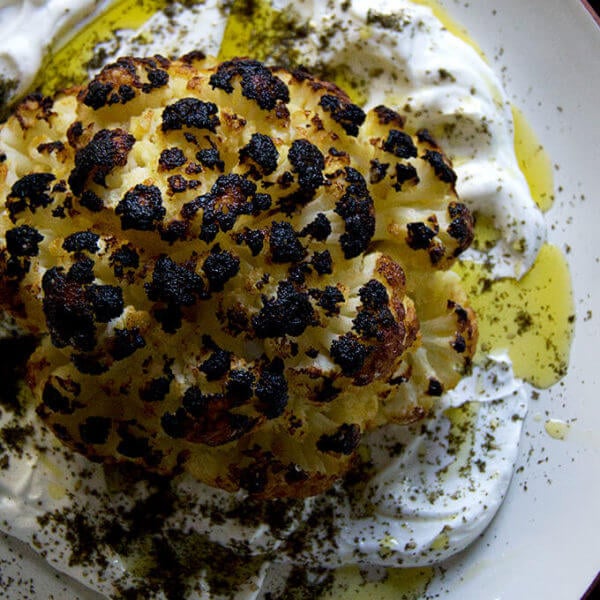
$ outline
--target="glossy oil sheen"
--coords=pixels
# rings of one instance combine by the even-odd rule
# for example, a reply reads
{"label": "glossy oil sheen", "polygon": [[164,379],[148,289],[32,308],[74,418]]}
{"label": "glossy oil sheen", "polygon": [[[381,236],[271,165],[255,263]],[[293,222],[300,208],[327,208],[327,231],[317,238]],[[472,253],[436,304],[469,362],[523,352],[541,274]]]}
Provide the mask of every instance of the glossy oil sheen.
{"label": "glossy oil sheen", "polygon": [[48,53],[34,87],[40,89],[43,94],[52,95],[58,90],[83,83],[87,78],[87,67],[96,55],[96,47],[99,43],[109,41],[118,29],[136,29],[146,22],[156,11],[162,9],[166,4],[165,0],[120,0],[113,3],[87,26],[78,31],[65,45]]}
{"label": "glossy oil sheen", "polygon": [[418,600],[424,597],[427,587],[434,576],[434,569],[430,567],[403,569],[388,569],[384,579],[380,581],[372,582],[365,581],[358,567],[348,567],[337,570],[332,588],[321,596],[320,600],[338,600],[342,599],[365,600]]}
{"label": "glossy oil sheen", "polygon": [[538,387],[546,388],[554,384],[566,374],[574,326],[574,306],[570,274],[567,262],[561,250],[547,243],[542,248],[532,269],[520,280],[509,278],[494,281],[490,279],[485,265],[466,261],[455,267],[461,276],[473,307],[477,313],[480,338],[476,360],[483,360],[486,354],[507,350],[512,361],[515,374]]}
{"label": "glossy oil sheen", "polygon": [[535,132],[519,108],[513,106],[512,110],[514,125],[514,146],[519,166],[526,178],[533,198],[541,210],[545,212],[551,208],[554,200],[554,188],[552,164],[549,156],[539,141]]}

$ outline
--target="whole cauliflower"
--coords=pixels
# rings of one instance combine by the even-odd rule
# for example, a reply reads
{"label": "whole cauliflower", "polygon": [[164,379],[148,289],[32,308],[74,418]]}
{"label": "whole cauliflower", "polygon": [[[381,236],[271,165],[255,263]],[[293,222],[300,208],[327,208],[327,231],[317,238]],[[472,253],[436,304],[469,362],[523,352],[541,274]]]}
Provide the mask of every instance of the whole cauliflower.
{"label": "whole cauliflower", "polygon": [[61,441],[96,462],[132,461],[165,475],[186,471],[207,484],[264,497],[313,495],[326,489],[350,467],[363,431],[390,422],[410,423],[425,416],[437,396],[454,386],[468,367],[476,345],[476,324],[457,276],[447,269],[472,240],[473,218],[456,196],[452,166],[425,130],[409,136],[400,115],[382,105],[365,113],[340,90],[301,71],[290,72],[243,59],[221,63],[194,53],[179,60],[123,58],[108,66],[85,87],[67,90],[53,99],[31,95],[19,106],[0,131],[0,192],[3,202],[0,224],[0,306],[24,332],[39,336],[39,346],[29,360],[27,382],[39,400],[38,413]]}

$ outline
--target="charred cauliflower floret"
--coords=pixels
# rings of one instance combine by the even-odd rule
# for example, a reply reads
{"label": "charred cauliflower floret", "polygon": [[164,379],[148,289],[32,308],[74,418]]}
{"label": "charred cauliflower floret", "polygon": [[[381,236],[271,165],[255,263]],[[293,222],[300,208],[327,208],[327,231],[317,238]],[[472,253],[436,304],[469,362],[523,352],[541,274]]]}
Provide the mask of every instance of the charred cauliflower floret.
{"label": "charred cauliflower floret", "polygon": [[98,462],[132,461],[165,475],[186,471],[205,483],[233,491],[241,488],[257,496],[307,496],[324,490],[349,468],[364,430],[390,422],[408,423],[423,417],[438,396],[454,385],[470,364],[476,341],[475,321],[457,277],[447,269],[472,239],[472,216],[456,197],[452,166],[425,130],[409,136],[398,113],[382,106],[365,113],[334,85],[318,81],[306,73],[272,69],[252,60],[217,61],[192,54],[180,60],[123,58],[103,70],[89,85],[50,98],[28,97],[0,130],[0,191],[3,201],[0,229],[0,305],[24,331],[39,337],[39,346],[29,361],[27,380],[39,401],[38,413],[62,442]]}

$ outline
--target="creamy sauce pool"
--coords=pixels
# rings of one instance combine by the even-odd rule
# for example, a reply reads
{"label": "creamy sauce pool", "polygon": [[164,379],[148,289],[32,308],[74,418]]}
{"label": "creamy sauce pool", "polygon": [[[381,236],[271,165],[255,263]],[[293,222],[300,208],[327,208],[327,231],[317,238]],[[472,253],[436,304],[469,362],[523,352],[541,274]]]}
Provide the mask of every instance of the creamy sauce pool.
{"label": "creamy sauce pool", "polygon": [[[428,567],[463,549],[484,530],[499,507],[509,485],[530,390],[522,378],[542,386],[552,385],[564,372],[568,358],[572,308],[568,272],[560,252],[545,243],[545,223],[539,207],[547,208],[551,197],[546,158],[529,136],[515,135],[511,108],[495,75],[458,27],[423,2],[389,1],[370,11],[368,2],[336,3],[274,1],[273,6],[257,2],[251,15],[244,3],[235,3],[228,19],[214,0],[183,10],[178,4],[159,12],[161,1],[116,3],[43,65],[44,92],[82,79],[86,62],[91,69],[122,54],[181,54],[195,48],[226,58],[241,54],[279,62],[299,62],[335,81],[368,106],[385,103],[405,114],[409,131],[428,126],[454,161],[460,195],[478,217],[476,244],[457,270],[464,278],[480,320],[481,348],[473,375],[443,397],[434,417],[414,427],[389,426],[367,436],[361,450],[362,464],[354,476],[325,495],[300,503],[271,503],[263,515],[244,514],[245,500],[184,479],[174,481],[171,490],[118,471],[109,473],[61,449],[41,428],[22,394],[25,415],[15,420],[9,410],[2,410],[2,428],[30,428],[11,455],[0,480],[0,528],[43,551],[52,548],[48,561],[105,595],[153,580],[161,555],[154,546],[153,535],[170,536],[171,559],[198,582],[186,597],[206,597],[209,584],[217,594],[235,585],[238,598],[261,598],[267,590],[282,591],[290,575],[317,595],[341,597],[360,580],[365,596],[391,597],[410,585],[422,588],[433,573]],[[93,10],[94,2],[14,3],[1,10],[22,24],[0,40],[0,71],[26,88],[40,67],[46,42]],[[370,571],[372,580],[382,579],[381,567],[418,569],[389,571],[386,580],[366,584],[347,566],[332,581],[326,569],[359,564]],[[13,44],[24,24],[45,21],[28,46]],[[136,510],[156,514],[133,532]],[[222,564],[231,564],[232,581],[223,581]],[[293,536],[303,538],[302,551],[294,552]],[[80,538],[91,537],[96,548],[85,548]],[[205,563],[197,560],[202,553],[213,557]],[[101,515],[95,521],[81,515]]]}

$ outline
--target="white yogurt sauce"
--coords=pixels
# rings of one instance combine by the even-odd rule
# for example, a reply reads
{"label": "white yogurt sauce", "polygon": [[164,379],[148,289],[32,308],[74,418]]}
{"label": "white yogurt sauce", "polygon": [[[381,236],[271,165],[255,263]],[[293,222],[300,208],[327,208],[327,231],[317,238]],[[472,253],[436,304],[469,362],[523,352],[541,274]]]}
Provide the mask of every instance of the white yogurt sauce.
{"label": "white yogurt sauce", "polygon": [[75,28],[85,22],[87,17],[100,7],[107,4],[106,0],[0,0],[0,76],[6,80],[15,82],[13,94],[21,94],[31,85],[42,64],[42,60],[49,47],[58,39],[67,39]]}
{"label": "white yogurt sauce", "polygon": [[[463,549],[485,529],[502,502],[513,471],[526,404],[527,387],[514,377],[507,357],[495,356],[442,398],[433,418],[412,427],[387,426],[365,437],[363,448],[376,466],[357,503],[338,485],[332,493],[308,500],[290,518],[285,529],[274,533],[267,525],[249,526],[230,519],[217,526],[206,513],[206,506],[231,507],[243,502],[243,497],[222,493],[185,478],[172,483],[178,497],[186,497],[186,509],[169,516],[163,525],[191,534],[204,531],[213,541],[232,546],[243,543],[259,556],[268,551],[277,556],[286,539],[312,515],[329,510],[335,537],[322,539],[318,528],[304,532],[314,549],[294,556],[279,554],[283,564],[263,564],[239,591],[237,598],[260,598],[265,589],[273,589],[290,563],[332,567],[350,563],[375,566],[413,566],[437,563]],[[349,65],[358,77],[370,77],[368,105],[386,103],[406,114],[409,131],[428,126],[455,162],[460,197],[477,213],[491,217],[500,232],[499,244],[484,254],[468,251],[471,257],[489,262],[495,276],[521,276],[531,266],[545,237],[544,219],[534,203],[514,155],[511,111],[497,77],[474,49],[449,33],[428,8],[400,0],[379,3],[377,13],[398,15],[391,29],[383,27],[366,0],[355,0],[347,12],[337,3],[276,1],[281,10],[296,10],[310,21],[313,31],[298,44],[307,66],[316,61]],[[0,528],[41,550],[54,548],[45,559],[97,591],[111,596],[114,582],[134,577],[128,564],[108,545],[101,550],[108,562],[102,567],[68,565],[70,551],[63,528],[40,527],[38,518],[49,512],[73,508],[92,514],[103,514],[147,495],[143,485],[123,491],[108,485],[102,469],[62,450],[42,456],[36,447],[57,446],[53,436],[46,434],[31,411],[24,421],[30,421],[36,433],[20,457],[15,452],[0,479]],[[12,65],[22,90],[34,77],[47,41],[60,34],[66,24],[86,16],[94,2],[45,1],[4,4],[0,10],[0,65]],[[195,48],[216,54],[224,28],[224,19],[215,0],[208,0],[204,5],[180,14],[177,40],[155,34],[168,31],[164,15],[158,13],[142,29],[152,32],[152,44],[143,49],[148,53],[180,54]],[[344,20],[344,32],[332,31],[328,48],[320,50],[318,36],[335,18]],[[121,32],[113,53],[122,55],[137,49],[125,41],[135,36]],[[14,43],[26,31],[31,44]],[[70,474],[88,470],[85,481]],[[374,64],[384,72],[373,77]],[[189,598],[209,597],[204,592]],[[8,29],[7,18],[16,19]],[[1,425],[11,416],[5,412]]]}
{"label": "white yogurt sauce", "polygon": [[[233,548],[247,542],[256,554],[277,553],[287,539],[315,512],[331,512],[331,526],[338,532],[334,538],[324,537],[321,527],[302,532],[312,549],[291,556],[280,553],[281,564],[265,565],[238,590],[237,599],[260,598],[259,590],[271,589],[292,564],[314,567],[334,567],[355,563],[365,566],[409,567],[435,564],[462,550],[484,530],[501,504],[509,484],[517,454],[521,427],[527,405],[526,387],[514,377],[507,357],[497,356],[443,397],[433,417],[412,427],[388,426],[365,436],[363,447],[374,463],[374,472],[359,496],[350,497],[339,484],[330,493],[307,500],[282,531],[275,536],[267,525],[244,525],[232,517],[215,526],[205,507],[233,508],[244,503],[243,494],[232,495],[205,486],[184,476],[173,483],[175,494],[185,499],[184,508],[168,516],[163,524],[164,531],[174,528],[187,534],[207,532],[211,539]],[[115,583],[135,582],[135,576],[128,572],[128,562],[109,545],[98,542],[100,552],[108,562],[104,566],[67,564],[74,548],[66,541],[69,525],[51,519],[49,527],[39,525],[47,513],[102,515],[127,510],[150,493],[143,482],[132,488],[116,489],[100,466],[89,464],[84,457],[59,450],[55,440],[31,411],[20,421],[31,424],[35,431],[20,456],[10,456],[10,468],[0,479],[0,529],[27,542],[39,550],[52,550],[45,558],[56,567],[101,593],[112,597]],[[42,458],[36,447],[57,448]],[[6,412],[0,426],[6,425],[10,416]],[[452,427],[461,431],[458,443]],[[189,599],[204,597],[193,593]]]}

